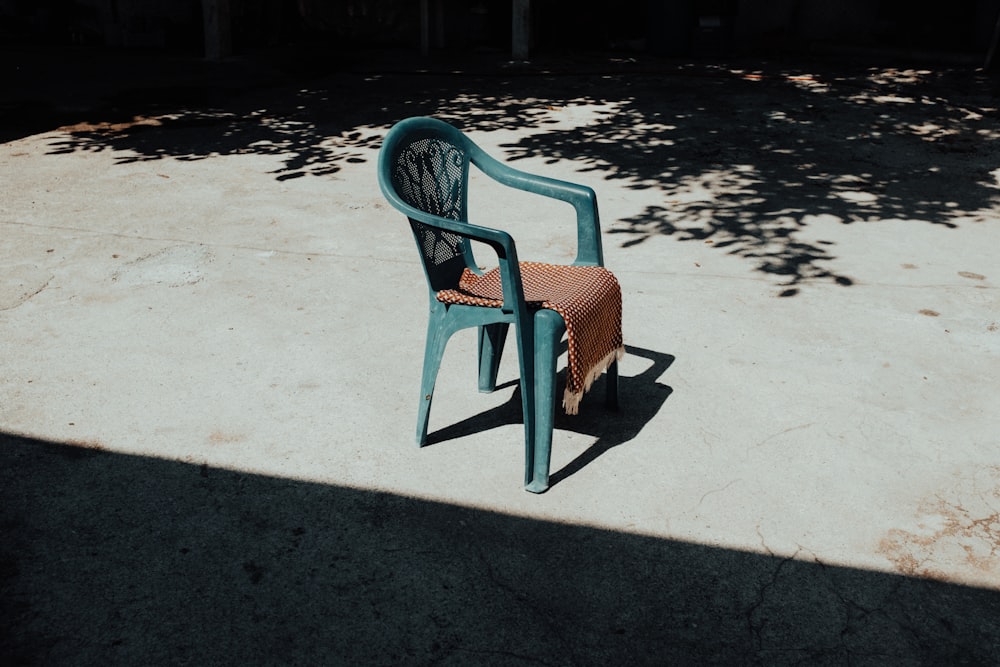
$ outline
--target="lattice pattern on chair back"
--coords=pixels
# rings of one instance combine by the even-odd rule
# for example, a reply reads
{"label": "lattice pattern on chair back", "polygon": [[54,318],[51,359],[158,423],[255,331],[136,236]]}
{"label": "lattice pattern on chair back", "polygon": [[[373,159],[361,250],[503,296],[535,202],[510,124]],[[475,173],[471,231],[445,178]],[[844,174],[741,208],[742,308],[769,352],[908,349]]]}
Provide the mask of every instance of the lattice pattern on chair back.
{"label": "lattice pattern on chair back", "polygon": [[393,184],[399,194],[407,203],[428,213],[455,220],[461,219],[465,201],[466,154],[460,147],[439,138],[418,138],[402,149],[397,156],[393,174]]}
{"label": "lattice pattern on chair back", "polygon": [[[426,212],[453,220],[462,220],[465,216],[468,164],[466,154],[462,147],[438,137],[421,137],[414,140],[398,152],[393,167],[392,184],[399,196],[410,205]],[[466,243],[460,236],[433,228],[411,219],[411,225],[434,288],[441,289],[454,286],[466,264]]]}

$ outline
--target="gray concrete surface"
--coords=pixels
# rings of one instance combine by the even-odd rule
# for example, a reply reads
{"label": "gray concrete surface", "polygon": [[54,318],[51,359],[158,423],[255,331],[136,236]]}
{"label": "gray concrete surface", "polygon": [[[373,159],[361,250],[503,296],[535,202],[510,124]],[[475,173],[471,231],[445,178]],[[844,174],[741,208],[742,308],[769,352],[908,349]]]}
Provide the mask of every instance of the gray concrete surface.
{"label": "gray concrete surface", "polygon": [[[275,65],[234,60],[209,70],[181,61],[132,61],[121,71],[15,59],[23,85],[6,103],[0,158],[0,457],[0,657],[19,664],[1000,664],[1000,303],[999,294],[1000,120],[986,80],[969,71],[752,63],[729,66],[603,59],[418,72],[407,62],[380,62],[292,81]],[[592,185],[600,198],[607,263],[623,284],[627,357],[622,364],[622,412],[605,413],[598,385],[577,418],[560,417],[554,443],[554,487],[539,497],[521,490],[523,446],[513,356],[507,355],[496,394],[476,393],[472,334],[453,339],[439,377],[428,448],[412,444],[427,295],[406,223],[382,202],[374,177],[378,142],[393,121],[431,113],[459,124],[493,154],[526,169]],[[510,228],[525,259],[558,260],[573,255],[572,211],[475,180],[472,207],[478,222]]]}

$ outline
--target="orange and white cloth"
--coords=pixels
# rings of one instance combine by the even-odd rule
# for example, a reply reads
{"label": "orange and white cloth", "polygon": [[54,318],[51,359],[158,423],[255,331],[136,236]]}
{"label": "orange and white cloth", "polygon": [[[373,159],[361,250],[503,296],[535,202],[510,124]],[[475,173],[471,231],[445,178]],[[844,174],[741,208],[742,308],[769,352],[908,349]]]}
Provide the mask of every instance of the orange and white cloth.
{"label": "orange and white cloth", "polygon": [[[577,414],[583,395],[597,378],[613,363],[624,356],[622,329],[622,301],[620,285],[614,275],[604,267],[560,265],[521,261],[520,269],[525,298],[530,308],[547,308],[559,312],[566,324],[568,343],[568,361],[563,406],[567,414]],[[502,285],[499,269],[493,269],[480,276],[466,268],[457,288],[437,292],[437,299],[443,303],[491,307],[501,307],[503,303]]]}

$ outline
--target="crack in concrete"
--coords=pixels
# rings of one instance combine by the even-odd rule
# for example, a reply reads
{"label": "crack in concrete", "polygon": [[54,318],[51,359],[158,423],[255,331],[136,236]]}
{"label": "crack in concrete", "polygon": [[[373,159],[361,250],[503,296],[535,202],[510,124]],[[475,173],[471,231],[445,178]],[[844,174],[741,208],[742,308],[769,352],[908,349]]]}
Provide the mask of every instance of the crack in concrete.
{"label": "crack in concrete", "polygon": [[810,422],[810,423],[803,424],[796,426],[790,427],[775,433],[769,436],[752,446],[755,449],[759,448],[774,439],[791,432],[804,429],[811,427],[814,423]]}
{"label": "crack in concrete", "polygon": [[[771,577],[756,590],[756,599],[744,612],[750,641],[753,647],[754,653],[759,656],[764,650],[764,642],[763,633],[768,620],[760,613],[766,602],[768,591],[776,586],[783,570],[790,562],[794,561],[800,551],[798,548],[795,553],[778,561],[771,573]],[[766,544],[759,523],[756,527],[756,531],[761,540],[761,546],[771,558],[776,558],[775,554]],[[754,616],[758,616],[756,622]]]}
{"label": "crack in concrete", "polygon": [[40,286],[26,288],[25,282],[21,282],[15,290],[20,293],[15,296],[11,296],[0,293],[0,311],[8,311],[19,307],[46,289],[54,277],[50,274]]}
{"label": "crack in concrete", "polygon": [[[896,656],[889,650],[878,650],[878,642],[871,639],[875,636],[904,633],[929,650],[934,647],[926,646],[926,629],[920,627],[920,618],[910,618],[907,587],[925,587],[925,583],[899,578],[883,589],[858,588],[852,579],[844,579],[845,574],[837,568],[830,566],[806,548],[798,545],[795,553],[777,562],[767,578],[757,587],[755,599],[745,609],[746,626],[752,649],[749,662],[753,664],[769,664],[779,657],[782,664],[813,664],[822,663],[853,664],[857,661],[892,660]],[[800,567],[817,568],[822,576],[809,578],[815,587],[808,606],[802,609],[802,622],[812,630],[809,640],[796,645],[796,626],[770,626],[770,611],[777,606],[786,614],[785,597],[794,589],[796,596],[803,596]],[[828,630],[822,635],[815,634],[824,624]],[[956,650],[962,649],[958,639],[953,641]],[[767,643],[777,639],[782,643],[773,645]],[[764,549],[769,551],[761,536]],[[946,618],[938,621],[947,625]]]}
{"label": "crack in concrete", "polygon": [[741,477],[733,480],[721,487],[716,489],[712,489],[704,493],[695,507],[687,511],[694,511],[700,508],[706,497],[713,494],[723,492],[735,484],[743,481]]}
{"label": "crack in concrete", "polygon": [[[556,639],[561,647],[560,651],[564,653],[570,657],[570,664],[578,664],[577,657],[573,649],[573,644],[561,633],[560,626],[525,593],[523,588],[519,588],[503,580],[496,571],[490,558],[477,545],[475,552],[485,569],[487,578],[497,589],[503,592],[516,602],[518,606],[526,610],[544,625],[548,634]],[[547,664],[537,658],[531,659],[540,664]],[[488,651],[475,651],[479,653],[493,653]]]}

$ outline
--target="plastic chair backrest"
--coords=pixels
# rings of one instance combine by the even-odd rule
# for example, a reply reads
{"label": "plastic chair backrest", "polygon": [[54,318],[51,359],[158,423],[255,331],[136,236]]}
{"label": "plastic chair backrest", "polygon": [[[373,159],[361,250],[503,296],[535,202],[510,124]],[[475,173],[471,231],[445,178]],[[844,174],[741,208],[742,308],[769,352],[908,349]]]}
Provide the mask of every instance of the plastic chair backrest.
{"label": "plastic chair backrest", "polygon": [[[401,200],[419,210],[454,221],[467,222],[468,182],[470,163],[470,142],[456,129],[442,122],[431,119],[414,119],[400,124],[391,132],[384,150],[388,152],[382,167],[390,172],[381,174]],[[430,289],[434,292],[456,287],[464,268],[476,268],[470,243],[462,237],[409,218],[415,239],[420,250]]]}

